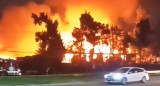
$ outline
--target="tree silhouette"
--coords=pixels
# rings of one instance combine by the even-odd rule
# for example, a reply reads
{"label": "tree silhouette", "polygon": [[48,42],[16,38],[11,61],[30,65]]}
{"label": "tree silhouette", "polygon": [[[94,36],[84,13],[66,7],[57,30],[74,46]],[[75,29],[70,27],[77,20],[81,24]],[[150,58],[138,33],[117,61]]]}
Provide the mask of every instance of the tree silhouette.
{"label": "tree silhouette", "polygon": [[[82,29],[76,28],[75,28],[72,33],[72,35],[75,39],[76,37],[76,42],[75,40],[73,45],[77,47],[75,48],[78,50],[72,50],[77,53],[78,53],[78,56],[74,56],[73,59],[73,61],[77,60],[75,61],[78,63],[80,63],[81,59],[81,54],[84,53],[83,44],[84,39],[84,35]],[[74,60],[74,59],[75,59],[76,60]],[[74,62],[74,63],[75,63],[76,62]]]}
{"label": "tree silhouette", "polygon": [[[107,44],[106,41],[103,40],[107,40],[103,37],[106,37],[104,36],[110,33],[110,32],[108,28],[109,28],[108,25],[100,24],[102,23],[98,22],[94,21],[94,20],[90,14],[90,13],[85,12],[85,13],[81,15],[80,20],[80,28],[75,28],[73,31],[72,36],[77,39],[75,40],[77,41],[73,42],[80,45],[80,51],[79,49],[80,53],[79,53],[80,55],[79,55],[81,58],[81,53],[83,52],[83,41],[85,40],[92,44],[94,48],[96,46],[94,45],[100,44],[100,39],[103,43]],[[94,51],[93,48],[91,53],[90,51],[90,62],[93,62],[93,57]]]}
{"label": "tree silhouette", "polygon": [[147,47],[148,47],[150,43],[149,36],[151,33],[151,31],[149,19],[142,19],[137,25],[139,31],[137,32],[136,37],[137,38],[136,41],[137,41],[136,46],[140,48]]}
{"label": "tree silhouette", "polygon": [[151,31],[149,19],[141,19],[139,23],[137,25],[137,30],[139,31],[137,31],[135,36],[137,37],[134,38],[129,35],[125,35],[123,42],[122,40],[124,47],[124,48],[128,47],[128,43],[132,44],[134,46],[138,49],[140,58],[140,62],[142,59],[142,55],[141,54],[143,49],[145,48],[149,48],[150,43],[150,39],[149,36],[151,35],[152,31]]}
{"label": "tree silhouette", "polygon": [[45,23],[46,25],[46,29],[48,30],[41,32],[36,32],[36,41],[39,42],[40,47],[38,51],[37,50],[37,54],[40,54],[45,59],[47,59],[48,67],[54,67],[57,71],[60,67],[60,66],[63,56],[64,58],[65,49],[63,45],[63,44],[60,34],[58,32],[58,28],[57,30],[58,24],[57,20],[53,22],[52,21],[48,16],[48,15],[43,12],[38,16],[37,15],[33,13],[32,16],[33,20],[34,18],[34,23],[37,24],[42,25],[40,24]]}
{"label": "tree silhouette", "polygon": [[[105,25],[104,25],[99,22],[94,21],[94,20],[90,14],[91,13],[87,13],[87,12],[83,14],[82,14],[80,18],[81,28],[85,37],[86,37],[88,42],[90,42],[94,46],[99,43],[97,42],[100,40],[101,36],[105,34],[109,34],[109,29],[105,29]],[[96,35],[99,34],[101,35]]]}
{"label": "tree silhouette", "polygon": [[136,37],[136,44],[135,44],[138,49],[139,49],[140,59],[140,63],[142,60],[142,53],[141,55],[142,52],[143,47],[144,48],[148,48],[149,44],[150,46],[150,41],[149,37],[151,33],[151,31],[149,19],[141,19],[141,20],[137,25],[139,31],[137,32]]}

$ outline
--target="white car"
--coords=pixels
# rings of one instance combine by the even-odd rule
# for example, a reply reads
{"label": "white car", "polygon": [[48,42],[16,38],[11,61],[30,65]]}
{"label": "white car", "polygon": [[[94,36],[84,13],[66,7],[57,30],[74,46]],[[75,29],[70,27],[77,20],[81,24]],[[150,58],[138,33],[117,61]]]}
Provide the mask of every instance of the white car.
{"label": "white car", "polygon": [[144,83],[149,80],[149,75],[145,69],[144,68],[136,67],[122,67],[108,74],[105,74],[104,76],[105,82],[110,83],[120,83],[124,85],[128,83],[126,82],[142,81],[140,82]]}
{"label": "white car", "polygon": [[12,75],[18,75],[16,76],[21,75],[21,71],[16,71],[18,70],[12,71],[0,70],[0,76],[5,76],[10,75],[14,76]]}
{"label": "white car", "polygon": [[21,72],[19,71],[7,71],[7,75],[18,75],[16,76],[21,75]]}

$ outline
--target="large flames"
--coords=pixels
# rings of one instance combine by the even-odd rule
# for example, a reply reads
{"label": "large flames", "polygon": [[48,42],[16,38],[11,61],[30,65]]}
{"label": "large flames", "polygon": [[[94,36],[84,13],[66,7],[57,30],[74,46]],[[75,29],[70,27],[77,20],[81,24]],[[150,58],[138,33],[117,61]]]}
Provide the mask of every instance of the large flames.
{"label": "large flames", "polygon": [[[35,40],[35,32],[37,31],[41,31],[45,30],[45,25],[43,24],[40,26],[35,26],[31,17],[31,14],[34,13],[38,14],[40,12],[45,12],[49,14],[53,20],[57,19],[59,23],[58,29],[61,34],[64,44],[66,48],[70,45],[72,45],[74,40],[75,40],[72,36],[72,34],[74,27],[80,27],[80,24],[79,19],[82,13],[86,11],[90,12],[90,13],[94,19],[94,20],[105,24],[114,25],[118,25],[121,18],[125,21],[128,21],[130,24],[135,22],[137,17],[133,15],[135,14],[138,4],[138,0],[120,0],[116,1],[112,0],[81,0],[77,1],[73,0],[68,0],[64,2],[63,0],[59,0],[56,5],[54,0],[44,0],[48,3],[45,3],[40,5],[32,2],[24,6],[15,6],[7,8],[3,13],[3,16],[0,22],[0,31],[1,29],[0,36],[0,54],[4,57],[19,57],[31,55],[35,55],[37,48],[38,50],[38,45]],[[89,56],[89,54],[90,50],[94,48],[94,54],[93,58],[96,59],[98,53],[102,53],[103,55],[104,61],[105,61],[110,58],[110,54],[118,54],[123,53],[119,51],[121,50],[116,49],[112,49],[111,43],[107,45],[103,44],[97,45],[93,47],[89,42],[85,41],[83,42],[84,46],[86,58],[87,61],[90,61]],[[74,56],[73,53],[66,53],[63,62],[68,63],[70,63],[73,56]],[[128,53],[132,53],[132,49],[128,48],[127,51]],[[122,56],[121,54],[121,58],[125,59],[123,54]],[[124,25],[119,25],[122,26]],[[15,52],[10,52],[13,51]]]}

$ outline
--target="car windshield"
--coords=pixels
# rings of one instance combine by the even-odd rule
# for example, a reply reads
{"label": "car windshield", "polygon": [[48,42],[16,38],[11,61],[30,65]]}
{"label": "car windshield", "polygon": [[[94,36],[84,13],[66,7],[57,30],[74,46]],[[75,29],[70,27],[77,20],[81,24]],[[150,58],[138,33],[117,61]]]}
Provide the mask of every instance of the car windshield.
{"label": "car windshield", "polygon": [[131,68],[120,68],[114,71],[112,72],[117,73],[125,73]]}

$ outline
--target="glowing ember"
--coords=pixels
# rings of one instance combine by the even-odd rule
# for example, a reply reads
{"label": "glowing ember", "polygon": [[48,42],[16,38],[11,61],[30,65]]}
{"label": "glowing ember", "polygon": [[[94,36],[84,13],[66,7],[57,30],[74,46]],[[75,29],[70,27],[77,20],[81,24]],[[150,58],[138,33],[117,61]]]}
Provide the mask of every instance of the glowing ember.
{"label": "glowing ember", "polygon": [[71,59],[73,58],[73,54],[68,54],[70,53],[66,54],[65,53],[65,57],[62,62],[63,63],[71,63]]}
{"label": "glowing ember", "polygon": [[127,48],[128,53],[131,54],[132,52],[131,48]]}
{"label": "glowing ember", "polygon": [[[13,5],[13,7],[9,7],[4,10],[3,9],[2,15],[3,15],[0,21],[0,28],[1,32],[0,37],[0,53],[1,53],[0,57],[5,59],[7,58],[11,58],[35,55],[38,48],[38,43],[35,42],[39,39],[35,39],[35,32],[39,31],[43,31],[46,30],[46,26],[43,22],[41,26],[37,25],[35,26],[31,17],[32,12],[33,13],[37,14],[40,12],[46,12],[53,21],[56,20],[58,21],[58,30],[63,40],[63,44],[64,44],[67,50],[70,45],[73,45],[72,50],[73,48],[73,52],[79,52],[77,48],[78,47],[72,44],[75,40],[72,36],[72,34],[74,27],[80,27],[80,23],[79,19],[82,13],[86,11],[90,13],[94,20],[101,23],[105,25],[108,24],[109,28],[115,25],[118,27],[124,28],[124,29],[133,27],[132,23],[133,24],[138,23],[141,19],[143,17],[147,18],[145,10],[139,6],[139,9],[138,6],[138,0],[83,0],[64,0],[66,1],[60,0],[55,1],[49,0],[44,0],[44,3],[38,4],[34,3],[34,1],[32,2],[26,3],[25,5],[19,6]],[[93,44],[89,43],[86,39],[82,42],[82,46],[81,48],[85,50],[80,51],[82,57],[86,57],[86,61],[90,62],[89,55],[90,57],[90,52],[93,48],[94,50],[93,59],[97,58],[98,54],[103,54],[103,58],[104,62],[110,58],[110,54],[121,54],[123,51],[120,49],[124,47],[123,46],[122,42],[116,42],[123,39],[122,37],[118,37],[117,38],[115,34],[110,34],[105,36],[108,37],[103,39],[106,39],[104,43],[100,42],[100,43],[93,46]],[[71,63],[71,59],[73,58],[74,54],[71,52],[67,52],[62,62],[65,63]],[[135,53],[135,54],[139,53],[132,48],[130,47],[126,49],[126,54],[130,54]],[[135,61],[138,62],[138,59],[140,59],[140,55],[136,55]],[[120,57],[124,60],[126,60],[126,55],[121,55]],[[102,33],[96,33],[96,36],[100,36],[101,38]],[[127,27],[130,26],[130,25],[126,25],[131,23],[131,27]],[[153,59],[158,61],[159,59],[158,57],[157,59]],[[11,50],[12,51],[7,51],[7,50]],[[136,13],[137,11],[137,15],[135,15]]]}
{"label": "glowing ember", "polygon": [[126,61],[126,55],[121,55],[121,59]]}
{"label": "glowing ember", "polygon": [[89,56],[91,54],[86,54],[86,61],[89,62],[90,61]]}
{"label": "glowing ember", "polygon": [[96,59],[97,58],[97,54],[94,54],[93,57],[93,59]]}
{"label": "glowing ember", "polygon": [[89,53],[92,48],[93,50],[93,45],[86,41],[85,40],[84,45],[85,53]]}
{"label": "glowing ember", "polygon": [[113,52],[113,54],[118,54],[119,52],[116,48]]}

